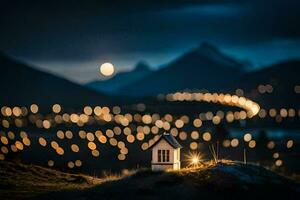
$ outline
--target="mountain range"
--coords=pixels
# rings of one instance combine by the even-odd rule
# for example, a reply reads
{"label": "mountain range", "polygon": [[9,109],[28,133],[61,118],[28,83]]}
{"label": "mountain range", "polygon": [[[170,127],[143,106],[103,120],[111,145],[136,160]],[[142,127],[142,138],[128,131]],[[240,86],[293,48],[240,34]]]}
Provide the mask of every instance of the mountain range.
{"label": "mountain range", "polygon": [[76,108],[80,106],[91,104],[93,105],[98,104],[109,104],[113,103],[113,99],[108,96],[74,83],[60,77],[44,72],[40,71],[21,62],[15,60],[3,54],[0,54],[1,77],[0,82],[0,89],[1,93],[0,104],[9,106],[20,105],[29,105],[33,103],[36,103],[41,106],[47,106],[57,103],[67,106],[71,108]]}
{"label": "mountain range", "polygon": [[118,92],[122,87],[131,85],[133,83],[138,80],[140,80],[152,72],[151,67],[150,67],[144,62],[139,62],[132,71],[126,72],[120,72],[118,73],[113,77],[107,80],[103,81],[104,80],[99,80],[93,81],[87,84],[88,87],[93,89],[97,91],[109,93],[114,94]]}
{"label": "mountain range", "polygon": [[[122,74],[111,81],[118,81],[118,89],[109,91],[114,94],[119,95],[139,97],[155,96],[161,93],[166,94],[166,93],[187,90],[194,90],[192,91],[207,90],[213,92],[229,92],[234,94],[237,88],[243,89],[244,95],[259,102],[262,106],[267,108],[276,107],[282,107],[286,106],[297,107],[300,99],[299,95],[294,90],[295,86],[300,84],[300,60],[293,60],[285,61],[261,68],[255,71],[246,71],[247,66],[244,63],[234,59],[220,51],[218,48],[211,44],[204,43],[184,54],[178,58],[155,71],[145,73],[139,77],[135,71],[126,73],[126,79],[122,77]],[[265,88],[268,84],[272,86],[272,91],[261,93],[257,90],[260,85]],[[98,81],[95,87],[101,92],[101,85],[109,86],[109,81]],[[131,81],[126,80],[131,79]]]}
{"label": "mountain range", "polygon": [[198,47],[184,54],[172,62],[160,69],[152,73],[140,80],[135,81],[133,84],[125,86],[118,91],[125,95],[142,96],[149,96],[156,95],[160,93],[166,93],[189,89],[204,89],[216,91],[226,88],[226,84],[232,79],[238,78],[245,73],[243,64],[222,53],[214,46],[208,43],[204,43]]}
{"label": "mountain range", "polygon": [[[161,93],[165,93],[188,89],[197,89],[222,90],[230,80],[238,78],[245,73],[243,64],[224,54],[211,44],[203,43],[198,47],[184,54],[172,62],[165,65],[158,70],[152,72],[146,69],[142,75],[138,74],[136,69],[129,73],[117,75],[110,80],[93,82],[89,83],[88,86],[99,91],[107,91],[109,86],[111,88],[109,92],[130,96],[152,96]],[[117,81],[118,88],[114,87]]]}
{"label": "mountain range", "polygon": [[[295,86],[300,84],[300,80],[299,76],[300,72],[300,60],[289,60],[280,62],[257,71],[250,72],[243,75],[238,79],[231,83],[232,92],[236,88],[242,88],[245,92],[246,96],[257,101],[262,105],[267,108],[275,107],[280,108],[288,106],[296,108],[299,106],[300,96],[295,90]],[[270,84],[272,87],[271,91],[267,92],[267,91],[262,94],[257,90],[259,86],[265,87]]]}
{"label": "mountain range", "polygon": [[[247,72],[243,63],[234,59],[218,50],[218,48],[208,43],[204,43],[196,48],[184,54],[175,60],[154,71],[146,63],[142,62],[138,63],[133,71],[117,73],[113,78],[102,81],[94,81],[86,85],[80,85],[49,73],[40,71],[10,57],[0,53],[0,62],[1,70],[0,89],[2,93],[0,100],[1,105],[29,105],[33,103],[47,106],[57,103],[73,108],[80,107],[84,105],[111,105],[136,102],[141,101],[141,97],[148,102],[154,99],[145,99],[149,96],[153,97],[161,93],[166,93],[180,91],[187,89],[197,91],[204,89],[213,92],[226,92],[235,93],[237,88],[243,89],[245,96],[257,101],[264,107],[282,107],[286,106],[297,107],[300,99],[299,95],[295,91],[295,86],[300,84],[299,77],[300,67],[300,60],[296,60],[284,61],[261,69],[256,71]],[[266,92],[262,94],[258,92],[258,85],[272,85],[272,92]]]}

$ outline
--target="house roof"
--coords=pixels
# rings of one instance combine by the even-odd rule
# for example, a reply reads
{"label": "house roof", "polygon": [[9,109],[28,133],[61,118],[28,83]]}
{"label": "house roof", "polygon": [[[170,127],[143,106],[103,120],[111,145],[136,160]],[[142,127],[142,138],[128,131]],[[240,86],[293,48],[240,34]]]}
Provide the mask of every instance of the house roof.
{"label": "house roof", "polygon": [[163,139],[165,139],[167,143],[169,143],[172,147],[176,149],[177,148],[182,148],[182,147],[175,138],[172,134],[167,133],[163,133],[158,140],[149,147],[149,148],[153,148],[155,146]]}

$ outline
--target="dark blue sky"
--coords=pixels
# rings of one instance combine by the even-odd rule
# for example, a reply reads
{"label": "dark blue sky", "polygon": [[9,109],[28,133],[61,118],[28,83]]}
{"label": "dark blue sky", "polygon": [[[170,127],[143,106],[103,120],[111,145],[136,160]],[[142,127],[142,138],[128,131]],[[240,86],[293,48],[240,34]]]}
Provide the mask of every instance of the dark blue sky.
{"label": "dark blue sky", "polygon": [[204,41],[213,43],[224,52],[238,59],[251,61],[255,69],[284,59],[300,58],[300,0],[223,0],[181,1],[177,0],[167,1],[94,1],[80,0],[74,1],[52,0],[36,1],[30,0],[22,1],[2,0],[0,8],[0,50],[8,54],[45,69],[59,74],[75,81],[84,82],[94,79],[98,77],[97,68],[100,63],[108,61],[113,62],[119,71],[133,67],[135,63],[141,60],[145,60],[152,66],[156,68],[168,62]]}

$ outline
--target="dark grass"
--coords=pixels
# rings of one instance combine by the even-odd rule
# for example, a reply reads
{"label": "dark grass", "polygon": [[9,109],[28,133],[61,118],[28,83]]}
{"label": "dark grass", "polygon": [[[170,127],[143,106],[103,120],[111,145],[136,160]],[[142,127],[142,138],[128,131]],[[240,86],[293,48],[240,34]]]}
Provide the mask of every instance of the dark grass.
{"label": "dark grass", "polygon": [[57,199],[70,199],[74,200],[89,199],[93,200],[100,199],[139,199],[143,200],[158,199],[259,199],[263,198],[268,199],[299,199],[300,192],[298,183],[277,174],[262,167],[246,164],[224,161],[215,165],[211,163],[205,164],[198,168],[194,169],[184,169],[179,171],[159,172],[154,172],[148,169],[142,169],[126,176],[108,176],[105,178],[95,180],[90,176],[70,174],[31,165],[14,164],[5,162],[0,164],[1,168],[0,174],[1,178],[0,185],[0,199],[44,199],[48,200]]}
{"label": "dark grass", "polygon": [[54,191],[58,191],[64,189],[81,189],[89,187],[93,185],[97,180],[85,175],[64,173],[62,172],[41,167],[34,165],[23,165],[23,164],[1,161],[0,164],[0,200],[9,199],[24,199],[33,197],[44,193],[48,193]]}
{"label": "dark grass", "polygon": [[216,165],[210,165],[197,169],[166,172],[153,172],[149,170],[143,170],[139,171],[133,175],[118,180],[110,181],[94,187],[82,190],[70,191],[64,191],[52,194],[48,197],[42,196],[42,198],[51,199],[62,199],[66,197],[74,199],[146,199],[205,199],[259,199],[263,198],[270,199],[275,198],[294,199],[298,199],[300,192],[298,184],[261,167],[252,165],[246,165],[238,163],[221,163]]}

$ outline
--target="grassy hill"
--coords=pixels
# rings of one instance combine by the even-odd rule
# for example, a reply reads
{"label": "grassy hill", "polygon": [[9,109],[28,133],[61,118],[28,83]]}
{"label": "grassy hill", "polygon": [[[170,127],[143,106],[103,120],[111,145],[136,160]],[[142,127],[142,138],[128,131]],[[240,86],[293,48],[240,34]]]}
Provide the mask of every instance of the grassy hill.
{"label": "grassy hill", "polygon": [[64,173],[59,171],[49,169],[38,166],[32,165],[27,165],[12,163],[13,162],[0,161],[0,200],[9,199],[23,199],[33,197],[40,194],[65,189],[81,189],[85,188],[90,187],[101,182],[101,180],[99,179],[84,175]]}
{"label": "grassy hill", "polygon": [[[299,184],[259,166],[249,165],[228,161],[224,161],[216,165],[210,163],[203,164],[201,167],[192,169],[184,169],[180,171],[158,172],[153,172],[150,170],[140,170],[130,175],[120,178],[115,178],[94,179],[91,177],[80,175],[68,174],[35,166],[16,165],[11,163],[1,163],[1,193],[3,199],[9,195],[10,199],[20,199],[20,197],[25,197],[36,196],[35,199],[65,199],[67,198],[75,200],[84,199],[190,199],[249,199],[281,197],[288,199],[296,199],[300,194],[300,189]],[[48,193],[37,196],[35,195],[49,191]]]}

